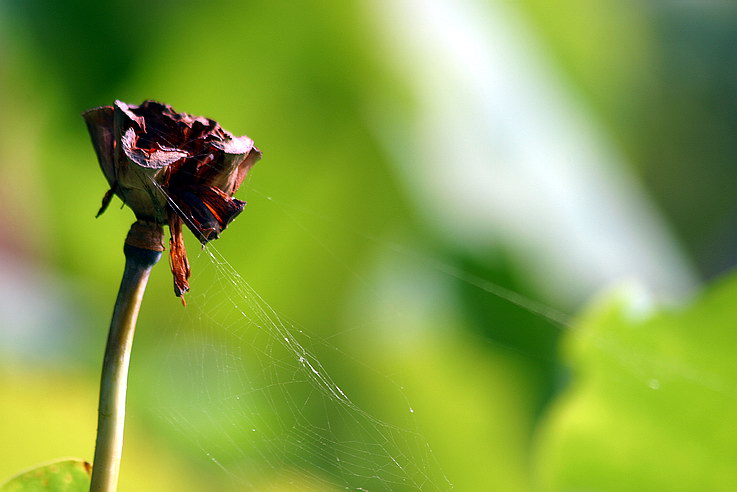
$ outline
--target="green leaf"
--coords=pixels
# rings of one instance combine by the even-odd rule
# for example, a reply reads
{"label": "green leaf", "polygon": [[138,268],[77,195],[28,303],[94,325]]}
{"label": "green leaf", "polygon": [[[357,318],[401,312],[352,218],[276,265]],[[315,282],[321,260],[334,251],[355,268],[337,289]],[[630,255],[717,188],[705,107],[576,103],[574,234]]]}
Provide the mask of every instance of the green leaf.
{"label": "green leaf", "polygon": [[0,492],[88,492],[90,485],[91,464],[75,459],[67,459],[46,464],[21,473],[0,486]]}
{"label": "green leaf", "polygon": [[549,416],[538,442],[538,477],[541,490],[552,491],[698,491],[734,491],[737,480],[737,377],[737,276],[710,288],[688,307],[650,312],[642,308],[641,296],[619,293],[594,306],[567,334],[567,359],[573,370],[572,382]]}

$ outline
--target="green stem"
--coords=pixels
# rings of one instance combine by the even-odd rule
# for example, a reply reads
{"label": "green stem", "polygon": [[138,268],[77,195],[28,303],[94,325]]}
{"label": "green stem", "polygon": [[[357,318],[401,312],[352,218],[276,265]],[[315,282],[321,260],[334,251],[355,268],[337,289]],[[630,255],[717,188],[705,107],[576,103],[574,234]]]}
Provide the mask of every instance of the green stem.
{"label": "green stem", "polygon": [[124,272],[113,314],[103,363],[99,403],[97,436],[90,492],[115,492],[117,487],[123,442],[127,377],[131,350],[136,322],[148,279],[152,268],[160,258],[161,252],[136,247],[126,244],[124,250],[126,261]]}

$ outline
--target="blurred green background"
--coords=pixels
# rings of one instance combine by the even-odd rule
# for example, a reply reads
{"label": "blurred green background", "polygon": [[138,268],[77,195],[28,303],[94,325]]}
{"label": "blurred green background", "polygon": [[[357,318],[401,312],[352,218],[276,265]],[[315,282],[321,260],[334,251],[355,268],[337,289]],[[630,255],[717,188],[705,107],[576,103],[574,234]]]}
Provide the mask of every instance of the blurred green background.
{"label": "blurred green background", "polygon": [[[94,218],[106,186],[79,113],[91,107],[156,98],[182,111],[214,118],[234,134],[249,134],[265,154],[237,195],[250,204],[214,247],[265,302],[220,268],[187,236],[193,266],[192,289],[185,309],[173,295],[166,262],[156,268],[144,302],[133,353],[121,491],[352,490],[566,491],[729,490],[736,483],[734,425],[726,424],[734,408],[735,282],[726,278],[702,295],[702,286],[731,269],[737,261],[734,143],[737,139],[737,7],[730,2],[421,0],[188,2],[3,0],[0,4],[0,208],[4,222],[0,242],[0,480],[37,463],[67,456],[92,459],[99,373],[106,331],[123,264],[122,243],[133,214],[114,205],[99,220]],[[281,346],[277,326],[257,317],[268,304],[360,410],[344,406]]]}

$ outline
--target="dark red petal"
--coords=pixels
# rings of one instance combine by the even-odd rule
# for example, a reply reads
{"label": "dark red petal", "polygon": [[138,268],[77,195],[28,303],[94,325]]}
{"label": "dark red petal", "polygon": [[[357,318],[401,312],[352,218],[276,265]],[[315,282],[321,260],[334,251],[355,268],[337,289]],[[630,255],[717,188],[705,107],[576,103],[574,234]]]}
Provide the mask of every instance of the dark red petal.
{"label": "dark red petal", "polygon": [[[133,111],[138,108],[136,106],[127,104],[117,99],[114,104],[119,113],[118,114],[120,119],[127,120],[137,125],[141,131],[146,132],[146,123],[144,117],[136,115]],[[121,128],[125,126],[126,127],[130,125],[121,125]]]}
{"label": "dark red petal", "polygon": [[189,286],[188,279],[191,273],[183,238],[182,229],[182,219],[176,214],[170,211],[169,218],[169,225],[171,237],[170,240],[170,267],[173,275],[174,289],[176,296],[180,297],[189,290]]}
{"label": "dark red petal", "polygon": [[172,207],[193,233],[203,244],[219,237],[219,235],[236,216],[242,211],[246,204],[245,202],[231,197],[216,188],[207,186],[191,186],[169,191],[170,197],[173,202]]}
{"label": "dark red petal", "polygon": [[87,110],[82,115],[86,122],[99,163],[106,178],[111,186],[115,186],[116,176],[114,161],[115,137],[113,129],[114,128],[113,117],[114,109],[110,106],[104,106]]}

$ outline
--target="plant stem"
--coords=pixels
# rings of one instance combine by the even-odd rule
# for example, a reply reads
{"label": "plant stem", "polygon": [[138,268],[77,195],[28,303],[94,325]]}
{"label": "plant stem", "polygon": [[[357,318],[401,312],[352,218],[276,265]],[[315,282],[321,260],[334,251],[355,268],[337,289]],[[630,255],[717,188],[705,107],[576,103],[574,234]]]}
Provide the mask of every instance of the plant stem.
{"label": "plant stem", "polygon": [[98,416],[98,427],[90,492],[115,492],[117,488],[123,441],[127,379],[131,350],[137,318],[148,279],[152,268],[160,258],[161,252],[125,244],[124,251],[126,259],[125,268],[114,310],[107,342],[102,371]]}

